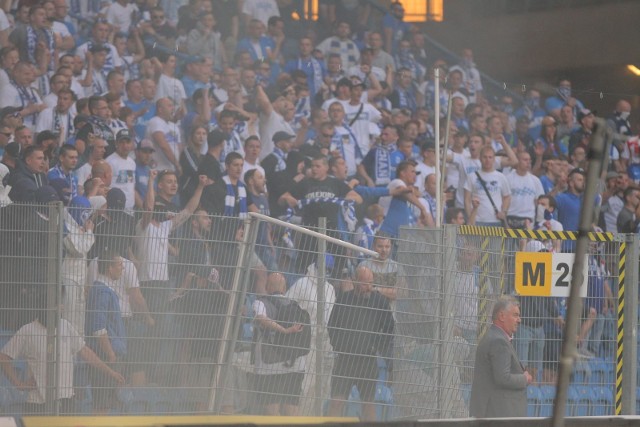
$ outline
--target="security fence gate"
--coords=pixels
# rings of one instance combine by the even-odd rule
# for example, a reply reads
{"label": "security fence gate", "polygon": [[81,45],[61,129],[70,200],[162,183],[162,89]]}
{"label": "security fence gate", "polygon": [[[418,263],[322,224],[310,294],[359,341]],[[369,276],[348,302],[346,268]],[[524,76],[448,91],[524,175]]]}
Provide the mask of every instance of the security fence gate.
{"label": "security fence gate", "polygon": [[[300,415],[351,415],[375,420],[467,417],[476,343],[490,323],[492,306],[498,295],[513,293],[516,286],[515,261],[518,253],[570,248],[575,235],[470,227],[446,227],[442,229],[403,229],[399,239],[381,238],[373,244],[374,253],[342,242],[361,242],[363,235],[316,228],[317,235],[291,225],[257,215],[249,219],[207,216],[202,210],[183,218],[171,212],[157,212],[141,227],[142,213],[16,204],[0,209],[0,348],[3,373],[0,379],[0,411],[5,414],[151,414],[234,413]],[[638,244],[636,236],[591,234],[587,298],[579,332],[580,356],[575,366],[568,410],[569,415],[631,414],[635,412]],[[563,298],[521,297],[522,324],[513,342],[521,359],[537,379],[528,391],[530,416],[549,416],[553,399],[553,381],[562,333]],[[282,301],[294,300],[309,315],[308,320],[282,319]],[[282,332],[308,334],[307,340],[287,341]],[[282,342],[298,348],[281,355]],[[281,289],[285,297],[264,297]]]}

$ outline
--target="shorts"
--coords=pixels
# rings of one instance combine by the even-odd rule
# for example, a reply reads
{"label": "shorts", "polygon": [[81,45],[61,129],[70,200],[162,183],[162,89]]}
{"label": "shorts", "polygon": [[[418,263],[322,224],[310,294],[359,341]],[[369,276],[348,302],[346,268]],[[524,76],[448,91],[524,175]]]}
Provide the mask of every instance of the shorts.
{"label": "shorts", "polygon": [[364,356],[358,355],[338,354],[334,364],[331,381],[331,395],[333,398],[338,397],[348,398],[353,384],[357,387],[362,402],[373,402],[375,395],[376,385],[378,374],[378,369],[376,356]]}
{"label": "shorts", "polygon": [[256,403],[261,405],[278,404],[298,405],[302,389],[302,383],[304,376],[304,372],[289,372],[291,373],[264,375],[254,375],[254,389],[256,393]]}
{"label": "shorts", "polygon": [[127,340],[127,354],[128,370],[133,373],[147,370],[151,356],[149,350],[150,339],[147,337],[148,331],[147,325],[136,315],[133,317],[123,319]]}

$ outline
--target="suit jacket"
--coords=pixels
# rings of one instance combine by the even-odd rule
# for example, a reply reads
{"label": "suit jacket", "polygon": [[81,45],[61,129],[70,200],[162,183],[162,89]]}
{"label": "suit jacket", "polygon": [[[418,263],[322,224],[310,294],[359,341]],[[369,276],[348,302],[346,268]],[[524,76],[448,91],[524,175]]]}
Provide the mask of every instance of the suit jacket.
{"label": "suit jacket", "polygon": [[504,332],[495,325],[491,326],[478,344],[476,355],[470,403],[470,416],[480,418],[515,417],[525,417],[527,410],[527,397],[526,392],[527,384],[523,367],[518,358],[513,347]]}

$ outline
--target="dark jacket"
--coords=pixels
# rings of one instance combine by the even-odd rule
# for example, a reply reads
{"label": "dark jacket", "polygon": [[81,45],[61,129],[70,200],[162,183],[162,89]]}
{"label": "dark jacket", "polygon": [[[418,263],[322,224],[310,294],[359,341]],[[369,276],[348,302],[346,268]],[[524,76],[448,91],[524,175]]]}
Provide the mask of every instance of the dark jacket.
{"label": "dark jacket", "polygon": [[359,295],[354,290],[339,294],[332,310],[328,325],[330,341],[334,350],[339,353],[354,355],[365,355],[372,356],[387,348],[393,335],[395,323],[390,308],[388,300],[377,292],[373,292],[367,297]]}
{"label": "dark jacket", "polygon": [[527,410],[527,383],[523,368],[514,350],[505,333],[498,326],[492,325],[480,341],[477,348],[470,402],[470,416],[480,418],[517,417],[525,417]]}
{"label": "dark jacket", "polygon": [[16,169],[7,177],[6,182],[7,185],[11,185],[12,188],[9,194],[10,199],[14,202],[35,202],[35,193],[37,189],[45,185],[48,185],[48,179],[45,173],[32,173],[23,161],[19,161],[16,166]]}

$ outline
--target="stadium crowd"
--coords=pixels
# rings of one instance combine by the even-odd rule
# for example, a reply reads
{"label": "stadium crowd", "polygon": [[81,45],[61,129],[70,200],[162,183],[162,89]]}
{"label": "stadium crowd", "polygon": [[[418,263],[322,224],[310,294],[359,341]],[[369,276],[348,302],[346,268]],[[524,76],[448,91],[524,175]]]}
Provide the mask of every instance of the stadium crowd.
{"label": "stadium crowd", "polygon": [[[251,0],[113,1],[21,0],[4,2],[0,14],[0,226],[1,282],[13,290],[3,290],[3,328],[20,332],[0,352],[3,370],[13,384],[30,392],[30,410],[39,411],[45,401],[43,365],[34,370],[36,390],[12,372],[7,361],[34,351],[44,357],[44,340],[26,350],[25,337],[43,333],[47,263],[50,235],[47,202],[62,201],[65,206],[62,311],[69,349],[66,361],[72,367],[75,353],[92,365],[87,380],[95,384],[194,384],[208,388],[217,345],[206,343],[219,339],[243,229],[241,220],[253,211],[313,228],[326,216],[328,234],[381,253],[378,261],[331,244],[327,250],[333,278],[354,284],[336,287],[327,302],[356,307],[367,321],[358,323],[372,343],[354,354],[387,357],[393,339],[374,339],[375,334],[392,335],[399,267],[393,260],[400,226],[434,227],[436,214],[436,153],[444,144],[434,139],[434,122],[447,127],[446,113],[451,103],[448,150],[443,153],[445,222],[555,231],[577,229],[585,180],[586,157],[595,114],[572,95],[570,80],[558,79],[556,92],[545,99],[532,87],[521,101],[507,93],[495,97],[485,91],[471,49],[462,50],[459,63],[448,63],[429,52],[420,28],[404,21],[403,4],[392,1],[383,17],[366,1],[320,0],[318,21],[304,21],[301,1]],[[629,124],[630,104],[621,98],[607,121],[615,132],[600,198],[601,218],[593,223],[607,232],[635,233],[640,222],[640,143]],[[302,306],[314,295],[317,241],[263,224],[252,260],[252,294],[298,294]],[[518,349],[523,361],[543,361],[554,371],[558,348],[544,349],[545,334],[557,334],[563,318],[558,303],[549,299],[523,306],[523,330]],[[600,354],[605,319],[612,315],[612,290],[604,262],[595,254],[580,345],[585,358]],[[270,371],[256,362],[256,375],[275,372],[285,378],[290,390],[267,380],[257,383],[265,413],[295,413],[299,395],[313,389],[299,372],[312,372],[312,361]],[[256,315],[255,330],[282,329],[269,319],[275,309],[259,299],[247,306]],[[345,336],[334,337],[338,322],[348,322],[349,313],[327,311],[331,344],[348,353]],[[93,390],[96,411],[109,411],[114,401],[111,387]],[[336,361],[335,374],[355,363],[360,377],[376,376],[368,363],[345,358]],[[552,240],[528,246],[531,251],[572,251]],[[474,344],[476,324],[459,321],[457,334]],[[170,366],[185,359],[203,364],[184,376]],[[66,370],[60,400],[74,397],[71,368]],[[433,71],[440,68],[440,117],[434,117],[435,92]],[[332,380],[331,396],[345,398],[352,384]],[[243,406],[232,392],[222,405],[231,414]],[[363,399],[374,399],[367,381],[357,384]],[[460,263],[469,272],[478,261],[463,254]],[[178,336],[190,338],[188,345],[178,346],[169,338]],[[390,314],[383,322],[367,310]],[[478,312],[472,299],[465,315]],[[291,396],[288,400],[274,401],[274,396]],[[238,384],[241,374],[229,373]]]}

